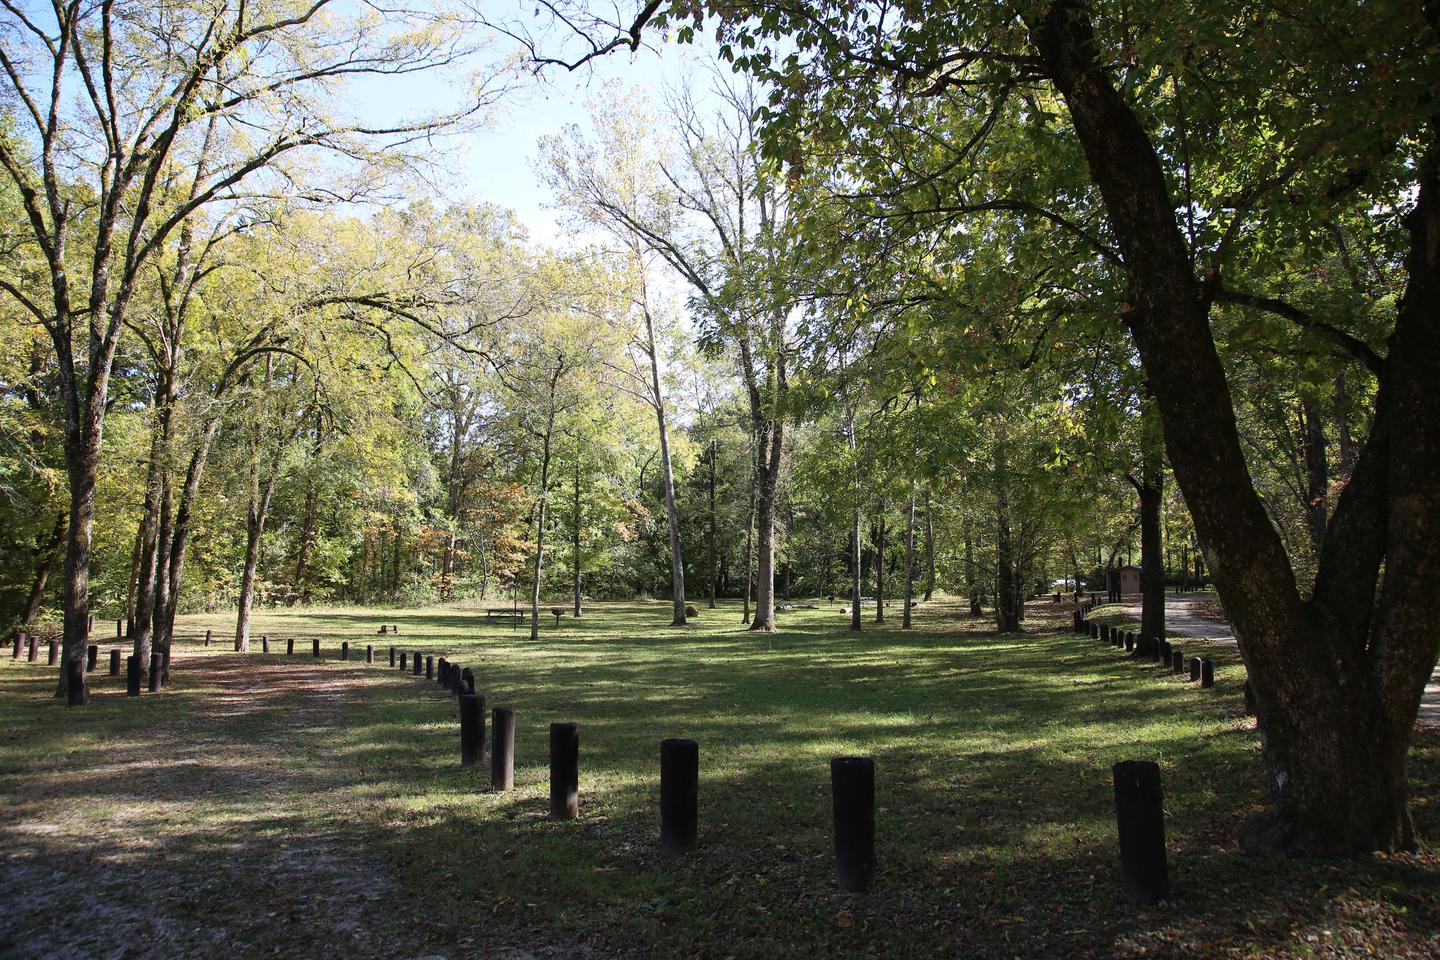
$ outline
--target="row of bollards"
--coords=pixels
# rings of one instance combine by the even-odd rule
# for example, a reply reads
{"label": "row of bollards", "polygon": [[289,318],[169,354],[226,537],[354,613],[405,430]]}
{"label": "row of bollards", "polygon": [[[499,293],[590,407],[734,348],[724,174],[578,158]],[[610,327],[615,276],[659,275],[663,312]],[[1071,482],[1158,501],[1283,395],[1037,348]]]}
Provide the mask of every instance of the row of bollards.
{"label": "row of bollards", "polygon": [[1143,656],[1179,676],[1184,676],[1188,671],[1190,681],[1199,683],[1202,688],[1214,688],[1214,664],[1210,658],[1195,656],[1187,662],[1182,651],[1175,649],[1171,642],[1160,637],[1147,642],[1130,631],[1123,631],[1109,625],[1096,623],[1085,616],[1095,604],[1086,602],[1081,604],[1074,614],[1074,632],[1094,638],[1118,648],[1122,648],[1133,656]]}

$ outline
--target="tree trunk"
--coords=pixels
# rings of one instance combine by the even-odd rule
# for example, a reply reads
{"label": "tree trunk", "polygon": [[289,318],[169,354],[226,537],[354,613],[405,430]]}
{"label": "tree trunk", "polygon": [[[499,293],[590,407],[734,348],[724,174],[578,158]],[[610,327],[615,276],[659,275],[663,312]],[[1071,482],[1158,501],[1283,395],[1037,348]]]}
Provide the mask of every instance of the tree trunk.
{"label": "tree trunk", "polygon": [[970,616],[979,618],[982,614],[982,610],[975,573],[975,563],[973,553],[973,539],[967,522],[964,544],[966,579]]}
{"label": "tree trunk", "polygon": [[28,629],[32,626],[39,611],[49,573],[64,541],[66,520],[66,513],[59,513],[51,533],[38,555],[36,573],[20,619],[21,626]]}
{"label": "tree trunk", "polygon": [[540,600],[542,580],[548,497],[548,475],[550,466],[554,421],[553,405],[554,401],[554,392],[552,383],[551,400],[552,410],[547,419],[542,448],[542,457],[537,506],[536,549],[533,571],[534,579],[531,592],[531,612],[530,639],[538,642]]}
{"label": "tree trunk", "polygon": [[912,609],[915,557],[915,528],[916,502],[914,494],[914,485],[912,481],[911,495],[908,502],[906,532],[906,551],[904,564],[905,574],[903,589],[902,629],[912,629]]}
{"label": "tree trunk", "polygon": [[718,541],[716,499],[716,476],[718,452],[718,442],[712,438],[709,455],[708,498],[709,527],[708,532],[709,600],[708,605],[710,609],[715,609],[717,605]]}
{"label": "tree trunk", "polygon": [[1156,151],[1138,118],[1100,66],[1088,10],[1078,2],[1058,2],[1026,17],[1036,48],[1067,105],[1129,275],[1128,325],[1163,420],[1170,462],[1206,553],[1206,565],[1229,614],[1254,689],[1274,807],[1241,834],[1247,845],[1312,853],[1408,849],[1414,845],[1405,762],[1420,699],[1440,648],[1440,609],[1432,595],[1440,570],[1440,392],[1434,389],[1440,351],[1440,130],[1426,129],[1414,209],[1403,222],[1409,236],[1405,264],[1407,283],[1384,359],[1370,361],[1379,382],[1373,427],[1328,524],[1311,600],[1301,599],[1288,555],[1251,482],[1221,361],[1209,326],[1209,303],[1224,290],[1218,275],[1197,281]]}
{"label": "tree trunk", "polygon": [[1327,507],[1329,482],[1324,425],[1314,403],[1307,399],[1302,401],[1301,416],[1303,427],[1303,448],[1306,473],[1306,498],[1304,507],[1313,555],[1318,557],[1323,549],[1328,515]]}
{"label": "tree trunk", "polygon": [[879,512],[876,525],[875,564],[876,604],[875,623],[884,623],[885,595],[885,553],[887,529],[885,513],[886,507],[885,497],[881,497],[879,501]]}
{"label": "tree trunk", "polygon": [[582,617],[581,529],[580,454],[578,444],[577,445],[574,473],[573,512],[572,516],[573,554],[573,615],[577,618]]}
{"label": "tree trunk", "polygon": [[1137,488],[1140,505],[1141,544],[1142,554],[1142,612],[1139,654],[1147,655],[1163,636],[1165,628],[1165,602],[1162,545],[1161,515],[1163,472],[1147,463]]}
{"label": "tree trunk", "polygon": [[742,623],[748,624],[751,620],[752,574],[754,531],[757,510],[758,484],[757,478],[752,474],[751,491],[749,509],[747,515],[747,524],[743,563],[744,579],[742,617]]}
{"label": "tree trunk", "polygon": [[162,611],[156,631],[163,632],[163,645],[168,650],[174,635],[174,624],[178,608],[178,599],[182,586],[190,523],[207,456],[219,424],[219,417],[212,417],[206,424],[197,448],[192,454],[176,509],[169,558],[167,601]]}
{"label": "tree trunk", "polygon": [[258,566],[261,555],[261,545],[273,493],[279,473],[278,464],[262,484],[260,463],[257,455],[252,474],[252,492],[247,514],[247,547],[238,606],[237,623],[235,637],[235,650],[239,652],[248,651],[249,631]]}
{"label": "tree trunk", "polygon": [[932,493],[927,483],[924,493],[924,541],[925,563],[925,585],[923,597],[924,602],[931,602],[935,586],[935,562],[933,516]]}
{"label": "tree trunk", "polygon": [[157,418],[152,434],[150,457],[147,473],[147,490],[143,508],[145,534],[142,546],[141,560],[136,584],[133,638],[133,652],[144,676],[148,676],[151,661],[156,582],[159,569],[160,515],[163,481],[163,445],[160,409],[157,405]]}
{"label": "tree trunk", "polygon": [[772,633],[775,628],[775,531],[783,437],[783,420],[767,420],[758,430],[757,447],[761,455],[757,466],[758,480],[756,534],[756,590],[755,609],[750,629]]}

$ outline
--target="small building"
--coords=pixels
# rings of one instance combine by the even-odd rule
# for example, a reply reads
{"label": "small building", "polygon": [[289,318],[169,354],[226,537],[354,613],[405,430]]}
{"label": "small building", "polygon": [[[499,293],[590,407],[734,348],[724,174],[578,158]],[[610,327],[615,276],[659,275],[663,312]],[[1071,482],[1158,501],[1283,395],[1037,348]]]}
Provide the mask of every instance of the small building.
{"label": "small building", "polygon": [[1125,565],[1107,571],[1108,587],[1108,592],[1112,601],[1118,601],[1122,596],[1140,594],[1142,590],[1141,568],[1133,565]]}

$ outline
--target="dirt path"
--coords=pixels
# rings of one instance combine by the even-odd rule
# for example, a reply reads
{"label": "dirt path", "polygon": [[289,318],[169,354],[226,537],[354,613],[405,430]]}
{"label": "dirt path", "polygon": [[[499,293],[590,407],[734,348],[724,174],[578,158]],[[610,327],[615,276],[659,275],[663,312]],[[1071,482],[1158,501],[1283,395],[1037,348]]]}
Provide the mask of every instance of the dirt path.
{"label": "dirt path", "polygon": [[[341,787],[332,768],[298,759],[325,756],[320,743],[342,723],[344,705],[363,695],[358,679],[316,667],[265,665],[231,656],[206,656],[186,664],[188,682],[218,693],[173,693],[190,701],[173,707],[154,700],[157,722],[116,733],[96,724],[94,742],[61,751],[35,749],[7,765],[0,783],[4,814],[0,838],[0,955],[12,958],[279,957],[416,957],[429,953],[407,929],[412,912],[395,908],[390,877],[364,854],[363,843],[341,808],[316,800]],[[13,723],[5,736],[19,747],[44,740],[46,724],[60,722],[47,705],[32,702],[33,730]]]}
{"label": "dirt path", "polygon": [[[1167,594],[1165,610],[1167,631],[1208,641],[1223,646],[1239,648],[1228,624],[1200,615],[1200,603],[1214,598],[1204,594]],[[1417,718],[1417,725],[1440,727],[1440,665],[1436,666],[1423,696]],[[1128,604],[1123,607],[1124,615],[1139,620],[1141,615],[1140,604]]]}

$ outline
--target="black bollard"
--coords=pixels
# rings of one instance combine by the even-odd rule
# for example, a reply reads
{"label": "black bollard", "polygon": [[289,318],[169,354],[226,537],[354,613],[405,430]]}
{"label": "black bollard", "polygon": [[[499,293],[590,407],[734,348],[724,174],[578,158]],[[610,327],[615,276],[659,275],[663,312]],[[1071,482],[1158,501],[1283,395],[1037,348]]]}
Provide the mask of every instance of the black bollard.
{"label": "black bollard", "polygon": [[1134,653],[1135,648],[1135,633],[1127,631],[1124,636],[1125,651]]}
{"label": "black bollard", "polygon": [[349,645],[348,641],[342,641],[341,656],[342,661],[349,661]]}
{"label": "black bollard", "polygon": [[1197,656],[1190,659],[1190,672],[1189,677],[1190,681],[1198,681],[1201,679],[1202,667],[1202,658]]}
{"label": "black bollard", "polygon": [[26,634],[23,632],[17,632],[14,639],[12,659],[20,659],[22,647],[26,639]]}
{"label": "black bollard", "polygon": [[321,654],[320,649],[320,641],[318,638],[312,639],[312,658],[319,658]]}
{"label": "black bollard", "polygon": [[[29,662],[35,662],[37,658],[37,638],[32,634],[28,636],[27,645],[28,645],[27,658]],[[51,643],[52,650],[55,645],[53,640]]]}
{"label": "black bollard", "polygon": [[469,668],[465,668],[461,671],[460,680],[461,692],[472,694],[476,692],[473,672]]}
{"label": "black bollard", "polygon": [[[118,619],[116,621],[116,638],[119,639],[123,637],[123,625],[122,620]],[[207,631],[207,636],[208,638],[209,631]]]}
{"label": "black bollard", "polygon": [[294,638],[287,638],[287,655],[293,656],[294,652]]}
{"label": "black bollard", "polygon": [[1153,904],[1165,899],[1169,892],[1163,815],[1163,795],[1158,764],[1148,761],[1124,761],[1114,765],[1113,774],[1122,874],[1122,897],[1131,904]]}
{"label": "black bollard", "polygon": [[1147,644],[1148,656],[1152,663],[1160,661],[1161,655],[1160,645],[1161,641],[1157,640],[1152,640]]}
{"label": "black bollard", "polygon": [[126,697],[140,697],[142,672],[139,667],[139,662],[134,655],[126,656]]}
{"label": "black bollard", "polygon": [[67,706],[83,705],[86,701],[85,676],[86,671],[84,662],[67,659],[66,665],[67,679]]}
{"label": "black bollard", "polygon": [[121,652],[119,648],[115,648],[110,652],[109,676],[119,676],[121,665]]}
{"label": "black bollard", "polygon": [[554,819],[577,819],[578,813],[579,729],[576,723],[556,722],[550,725],[550,816]]}
{"label": "black bollard", "polygon": [[89,673],[94,671],[98,662],[98,644],[91,644],[87,646],[85,666],[85,672]]}
{"label": "black bollard", "polygon": [[374,660],[374,650],[373,645],[366,644],[366,660],[367,664],[373,664]]}
{"label": "black bollard", "polygon": [[483,696],[467,694],[460,697],[461,764],[465,767],[476,765],[483,759],[485,701]]}
{"label": "black bollard", "polygon": [[1162,667],[1168,669],[1171,662],[1171,645],[1168,640],[1160,639],[1156,644],[1157,658]]}
{"label": "black bollard", "polygon": [[404,672],[407,668],[407,653],[402,650],[399,655],[399,671]]}
{"label": "black bollard", "polygon": [[425,678],[428,680],[434,680],[434,670],[435,664],[433,655],[427,655],[425,661]]}
{"label": "black bollard", "polygon": [[58,640],[52,639],[49,643],[48,665],[56,665],[59,661],[59,657],[60,645]]}
{"label": "black bollard", "polygon": [[446,683],[448,678],[448,671],[449,663],[447,658],[443,657],[439,657],[437,663],[436,676],[437,684],[443,687]]}
{"label": "black bollard", "polygon": [[1172,655],[1171,659],[1172,667],[1172,671],[1175,675],[1179,675],[1183,674],[1185,669],[1183,651],[1172,648]]}
{"label": "black bollard", "polygon": [[163,658],[161,654],[157,653],[152,653],[150,665],[150,671],[148,687],[149,692],[153,693],[160,692],[163,674]]}
{"label": "black bollard", "polygon": [[875,862],[874,845],[874,760],[864,757],[838,757],[830,760],[836,867],[838,887],[842,893],[866,891],[873,878]]}
{"label": "black bollard", "polygon": [[1202,688],[1213,688],[1214,684],[1214,665],[1212,659],[1208,658],[1202,658],[1200,664],[1201,668],[1200,683]]}
{"label": "black bollard", "polygon": [[1100,635],[1099,630],[1099,626],[1093,621],[1089,621],[1089,632],[1092,639],[1098,639]]}
{"label": "black bollard", "polygon": [[212,630],[207,629],[205,637],[204,645],[208,648],[211,644],[212,640]]}
{"label": "black bollard", "polygon": [[389,646],[389,664],[392,668],[396,666],[396,648],[393,646]]}
{"label": "black bollard", "polygon": [[262,635],[262,653],[269,654],[269,640],[268,635]]}
{"label": "black bollard", "polygon": [[1107,643],[1112,643],[1109,626],[1102,623],[1099,627],[1099,639]]}
{"label": "black bollard", "polygon": [[421,675],[423,668],[421,654],[417,653],[412,657],[413,675],[417,677]]}
{"label": "black bollard", "polygon": [[673,854],[689,853],[697,848],[698,820],[698,742],[688,739],[671,738],[662,740],[660,753],[661,803],[660,846],[663,852]]}
{"label": "black bollard", "polygon": [[492,714],[491,791],[510,791],[513,787],[515,714],[512,708],[494,707]]}

